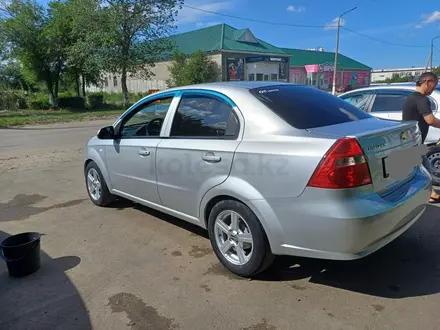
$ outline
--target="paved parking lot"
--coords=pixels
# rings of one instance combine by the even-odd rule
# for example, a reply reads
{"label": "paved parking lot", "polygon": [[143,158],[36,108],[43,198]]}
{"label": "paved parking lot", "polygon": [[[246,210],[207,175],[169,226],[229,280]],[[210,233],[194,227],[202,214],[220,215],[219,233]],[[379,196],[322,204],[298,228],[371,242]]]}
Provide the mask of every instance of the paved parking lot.
{"label": "paved parking lot", "polygon": [[42,269],[27,278],[15,279],[8,277],[5,263],[0,261],[0,329],[106,329],[157,329],[233,329],[260,330],[307,329],[439,329],[440,283],[440,209],[430,205],[420,221],[400,238],[372,256],[352,262],[333,262],[296,258],[280,257],[268,272],[251,281],[235,277],[219,265],[204,231],[176,219],[128,202],[109,208],[97,208],[87,199],[82,170],[82,145],[105,122],[61,125],[45,128],[0,130],[0,239],[24,231],[42,232]]}

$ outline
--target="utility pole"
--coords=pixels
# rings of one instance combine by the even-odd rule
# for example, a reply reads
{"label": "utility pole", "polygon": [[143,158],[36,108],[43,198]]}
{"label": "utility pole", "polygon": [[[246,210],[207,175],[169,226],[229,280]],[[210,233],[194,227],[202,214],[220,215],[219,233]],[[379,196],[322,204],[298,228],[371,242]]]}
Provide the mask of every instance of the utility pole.
{"label": "utility pole", "polygon": [[434,44],[434,40],[440,38],[440,36],[435,36],[437,37],[432,38],[431,42],[430,53],[430,69],[432,72],[433,66],[432,68],[433,64],[433,52]]}
{"label": "utility pole", "polygon": [[336,44],[335,55],[334,64],[333,75],[332,94],[335,95],[336,93],[336,87],[337,67],[338,54],[339,46],[339,39],[341,18],[346,14],[356,9],[357,9],[357,7],[353,7],[353,8],[343,13],[338,17],[337,26],[337,33]]}

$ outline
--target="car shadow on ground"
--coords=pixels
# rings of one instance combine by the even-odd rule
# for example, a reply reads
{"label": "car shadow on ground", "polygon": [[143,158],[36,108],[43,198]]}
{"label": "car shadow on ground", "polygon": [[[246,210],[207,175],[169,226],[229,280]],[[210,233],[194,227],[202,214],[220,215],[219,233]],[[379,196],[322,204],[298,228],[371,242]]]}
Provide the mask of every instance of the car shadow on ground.
{"label": "car shadow on ground", "polygon": [[115,203],[109,206],[110,207],[120,211],[129,208],[137,210],[141,212],[146,213],[161,220],[183,229],[204,238],[209,239],[208,232],[204,229],[198,226],[169,215],[137,203],[132,202],[128,200],[122,199],[118,199]]}
{"label": "car shadow on ground", "polygon": [[[78,256],[67,256],[53,259],[44,252],[44,237],[42,237],[41,266],[40,270],[35,273],[23,278],[14,278],[9,276],[5,262],[0,259],[0,329],[12,329],[16,330],[25,329],[41,330],[46,329],[76,329],[87,330],[92,328],[87,309],[79,293],[64,271],[77,267],[81,260]],[[0,241],[11,235],[0,230]]]}
{"label": "car shadow on ground", "polygon": [[[425,214],[409,229],[400,237],[378,251],[367,257],[351,261],[331,261],[315,259],[292,257],[277,257],[273,265],[265,272],[256,276],[253,280],[262,281],[293,281],[301,279],[309,279],[310,283],[328,286],[374,296],[395,299],[436,294],[440,292],[440,208],[428,204]],[[114,207],[120,210],[127,208],[134,208],[208,239],[207,232],[199,227],[173,217],[129,201],[120,201]]]}

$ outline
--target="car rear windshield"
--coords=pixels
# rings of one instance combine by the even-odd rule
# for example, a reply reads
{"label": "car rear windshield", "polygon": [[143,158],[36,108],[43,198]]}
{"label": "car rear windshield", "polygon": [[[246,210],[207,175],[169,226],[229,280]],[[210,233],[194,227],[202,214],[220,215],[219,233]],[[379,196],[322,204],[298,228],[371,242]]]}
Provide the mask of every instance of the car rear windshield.
{"label": "car rear windshield", "polygon": [[251,89],[250,93],[290,125],[298,129],[306,129],[333,125],[353,121],[371,118],[373,117],[347,102],[329,93],[313,87],[293,85],[278,85],[276,86],[268,86]]}

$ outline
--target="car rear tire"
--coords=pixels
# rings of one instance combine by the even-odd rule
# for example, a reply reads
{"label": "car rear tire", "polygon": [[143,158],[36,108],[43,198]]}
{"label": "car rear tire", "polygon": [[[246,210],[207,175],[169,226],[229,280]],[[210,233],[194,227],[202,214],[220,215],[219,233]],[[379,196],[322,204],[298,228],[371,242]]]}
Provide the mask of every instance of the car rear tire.
{"label": "car rear tire", "polygon": [[251,277],[266,270],[272,263],[275,257],[271,252],[269,244],[265,233],[258,219],[249,207],[240,202],[233,200],[224,200],[217,203],[212,209],[209,215],[208,224],[208,231],[212,247],[216,255],[220,261],[228,270],[237,275],[243,277]]}
{"label": "car rear tire", "polygon": [[109,205],[115,201],[115,196],[110,193],[107,186],[102,174],[98,166],[95,162],[91,161],[86,167],[85,172],[85,178],[86,188],[90,199],[95,205],[104,207]]}

